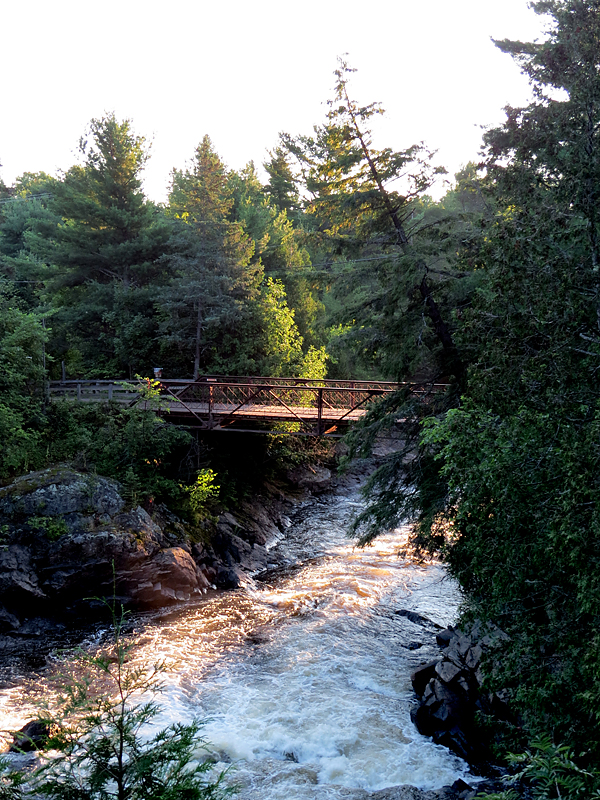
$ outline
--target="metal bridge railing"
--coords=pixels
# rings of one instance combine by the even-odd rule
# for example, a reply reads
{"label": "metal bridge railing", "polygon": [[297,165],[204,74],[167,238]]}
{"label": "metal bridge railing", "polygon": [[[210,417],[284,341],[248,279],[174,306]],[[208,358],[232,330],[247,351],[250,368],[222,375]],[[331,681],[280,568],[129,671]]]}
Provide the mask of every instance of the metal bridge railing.
{"label": "metal bridge railing", "polygon": [[[224,427],[244,421],[296,422],[313,427],[318,435],[359,420],[374,402],[402,387],[407,387],[416,395],[432,392],[432,387],[380,381],[344,381],[285,378],[225,376],[204,376],[197,380],[161,379],[159,384],[161,405],[164,411],[169,411],[178,418],[188,417],[201,427]],[[131,405],[143,400],[139,384],[122,381],[82,380],[50,381],[50,396],[67,398],[83,402],[111,401]]]}

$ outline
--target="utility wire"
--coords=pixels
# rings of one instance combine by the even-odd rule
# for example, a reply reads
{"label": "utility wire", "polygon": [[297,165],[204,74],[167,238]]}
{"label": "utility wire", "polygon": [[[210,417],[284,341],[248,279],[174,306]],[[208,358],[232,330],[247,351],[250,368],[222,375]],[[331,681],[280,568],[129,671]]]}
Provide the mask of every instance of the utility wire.
{"label": "utility wire", "polygon": [[51,193],[41,193],[37,194],[33,194],[25,196],[12,196],[0,200],[0,205],[5,204],[10,202],[21,201],[26,201],[45,198],[53,198],[54,195]]}

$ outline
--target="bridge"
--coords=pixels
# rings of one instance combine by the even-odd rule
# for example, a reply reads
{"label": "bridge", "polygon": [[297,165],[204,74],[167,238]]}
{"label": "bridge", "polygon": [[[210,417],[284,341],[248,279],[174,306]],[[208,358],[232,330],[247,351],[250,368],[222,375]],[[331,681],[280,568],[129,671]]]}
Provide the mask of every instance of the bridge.
{"label": "bridge", "polygon": [[125,405],[151,409],[168,416],[169,420],[186,427],[207,430],[233,430],[251,432],[262,432],[275,429],[300,435],[341,437],[351,424],[361,419],[378,400],[406,386],[415,394],[431,393],[432,386],[380,381],[343,381],[294,378],[204,376],[197,379],[161,379],[157,386],[159,394],[155,402],[144,400],[141,383],[109,380],[77,380],[51,381],[49,387],[50,397],[82,402],[114,402]]}

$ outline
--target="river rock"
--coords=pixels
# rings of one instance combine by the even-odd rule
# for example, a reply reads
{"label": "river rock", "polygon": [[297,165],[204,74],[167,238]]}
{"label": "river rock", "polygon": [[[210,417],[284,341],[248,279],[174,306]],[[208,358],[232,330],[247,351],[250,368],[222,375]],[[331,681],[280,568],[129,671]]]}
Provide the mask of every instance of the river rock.
{"label": "river rock", "polygon": [[150,512],[139,506],[127,507],[118,482],[97,475],[78,473],[65,465],[26,475],[0,490],[0,634],[21,635],[23,620],[32,617],[75,615],[89,615],[98,602],[89,598],[115,598],[127,606],[144,609],[185,602],[215,587],[226,589],[238,587],[242,573],[263,570],[267,564],[266,542],[280,533],[277,523],[260,504],[243,503],[239,515],[225,512],[207,531],[206,542],[194,544],[190,541],[184,524],[164,506],[153,507]]}
{"label": "river rock", "polygon": [[314,494],[322,493],[330,488],[332,480],[332,474],[329,469],[319,465],[303,465],[287,472],[287,479],[294,485],[301,489],[308,491]]}
{"label": "river rock", "polygon": [[33,472],[17,479],[8,486],[0,488],[0,516],[13,520],[23,519],[36,515],[41,515],[53,518],[60,517],[66,520],[73,514],[72,528],[76,525],[80,518],[93,514],[112,516],[120,511],[124,505],[117,483],[103,477],[79,473],[61,465],[39,472]]}
{"label": "river rock", "polygon": [[477,711],[506,720],[511,719],[509,704],[509,693],[505,691],[491,694],[484,691],[481,664],[486,654],[501,646],[509,637],[496,626],[477,623],[467,632],[450,627],[438,633],[436,638],[442,654],[435,661],[424,664],[412,673],[411,680],[420,704],[411,713],[411,717],[418,730],[424,735],[431,736],[434,741],[447,747],[472,765],[481,773],[489,773],[491,755],[478,732],[476,720]]}
{"label": "river rock", "polygon": [[405,617],[414,624],[428,628],[441,629],[441,626],[437,623],[429,619],[429,618],[411,610],[405,609],[399,609],[394,612],[396,615]]}
{"label": "river rock", "polygon": [[12,607],[26,607],[35,606],[37,602],[44,598],[45,594],[39,586],[38,576],[31,562],[31,553],[28,547],[20,544],[6,544],[0,551],[0,597]]}
{"label": "river rock", "polygon": [[49,737],[49,725],[39,720],[32,720],[24,725],[23,727],[13,734],[13,741],[9,749],[11,753],[17,752],[22,753],[32,752],[41,749]]}

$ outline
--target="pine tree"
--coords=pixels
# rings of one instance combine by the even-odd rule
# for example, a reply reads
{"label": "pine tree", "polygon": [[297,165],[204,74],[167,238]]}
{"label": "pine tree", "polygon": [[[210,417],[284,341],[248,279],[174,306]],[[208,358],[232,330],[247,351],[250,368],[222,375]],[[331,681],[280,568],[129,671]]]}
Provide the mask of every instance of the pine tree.
{"label": "pine tree", "polygon": [[[355,294],[349,317],[356,320],[361,305],[364,310],[358,317],[359,324],[368,319],[373,337],[372,351],[378,351],[381,366],[395,377],[404,377],[427,360],[428,368],[445,375],[462,376],[463,366],[453,338],[449,313],[443,306],[444,289],[430,263],[424,238],[426,203],[423,196],[440,170],[431,166],[432,155],[423,145],[414,145],[402,151],[375,148],[371,129],[373,119],[384,112],[376,102],[362,107],[349,96],[348,85],[352,69],[341,59],[326,124],[315,127],[315,136],[294,138],[284,135],[281,140],[299,162],[308,196],[307,214],[312,217],[314,234],[331,261],[347,265],[348,283],[357,284],[367,272],[369,287],[362,297]],[[418,346],[426,336],[431,349],[439,351],[433,360]],[[428,319],[427,330],[422,330],[423,317]],[[365,271],[353,266],[369,263]],[[390,358],[380,358],[386,349]],[[422,329],[415,333],[415,322]]]}
{"label": "pine tree", "polygon": [[177,722],[147,738],[147,727],[161,710],[153,698],[161,688],[161,677],[167,666],[162,662],[149,668],[128,666],[130,650],[123,633],[123,618],[113,612],[114,641],[106,652],[93,656],[82,653],[71,679],[67,679],[56,697],[42,711],[39,718],[50,734],[45,744],[46,760],[25,784],[25,796],[48,797],[58,800],[205,800],[220,800],[235,791],[223,785],[223,772],[212,780],[213,762],[198,760],[199,750],[206,749],[206,741],[200,736],[201,723],[194,721],[188,724]]}
{"label": "pine tree", "polygon": [[130,120],[120,121],[112,114],[100,119],[93,119],[79,146],[84,164],[72,167],[54,187],[51,208],[62,220],[55,230],[41,229],[37,251],[60,269],[56,280],[59,285],[75,286],[91,282],[137,287],[156,280],[160,271],[159,260],[169,235],[169,227],[162,219],[155,206],[147,201],[142,192],[141,173],[149,156],[144,138],[133,134]]}
{"label": "pine tree", "polygon": [[[79,365],[79,371],[98,377],[132,376],[137,372],[147,372],[152,366],[153,339],[156,333],[153,304],[147,287],[165,280],[165,267],[161,259],[169,240],[171,227],[160,211],[144,197],[141,186],[141,173],[148,157],[148,150],[143,138],[134,134],[129,120],[120,121],[113,114],[91,121],[86,135],[80,141],[81,164],[73,167],[52,186],[52,198],[47,205],[55,217],[39,220],[27,239],[32,255],[52,268],[47,282],[48,292],[58,309],[53,318],[53,341],[51,345],[57,355]],[[137,322],[131,326],[132,315]]]}
{"label": "pine tree", "polygon": [[[324,307],[319,299],[319,282],[317,273],[312,267],[309,253],[304,243],[306,239],[304,231],[292,222],[286,209],[281,210],[278,204],[260,183],[253,164],[251,163],[239,173],[231,173],[230,180],[234,202],[231,214],[232,219],[242,224],[254,243],[254,259],[260,258],[265,274],[283,283],[288,304],[294,312],[296,323],[303,339],[305,348],[323,343],[319,328]],[[298,215],[294,213],[294,219],[298,219]]]}
{"label": "pine tree", "polygon": [[201,365],[205,368],[211,363],[214,348],[223,350],[222,341],[228,330],[238,325],[246,303],[256,297],[262,274],[261,264],[252,263],[253,244],[240,223],[229,220],[233,199],[226,168],[215,151],[209,137],[205,136],[197,148],[191,166],[183,171],[174,171],[169,203],[170,212],[179,225],[170,267],[175,273],[175,277],[161,297],[163,344],[178,349],[184,360],[193,360],[193,376],[197,377]]}
{"label": "pine tree", "polygon": [[551,731],[558,741],[566,739],[587,752],[588,764],[598,761],[598,627],[600,623],[598,465],[600,461],[597,377],[600,366],[600,286],[598,260],[597,194],[600,183],[600,4],[591,0],[556,0],[532,3],[534,10],[550,17],[548,36],[542,43],[498,42],[500,48],[514,57],[532,81],[536,99],[524,109],[508,108],[506,123],[486,133],[487,187],[494,204],[476,248],[464,256],[475,260],[481,283],[461,319],[457,339],[472,361],[461,407],[453,410],[427,432],[424,444],[437,454],[448,488],[442,504],[423,509],[421,531],[427,544],[440,546],[465,592],[472,614],[498,622],[511,636],[510,643],[496,662],[495,684],[509,688],[530,732]]}
{"label": "pine tree", "polygon": [[288,218],[295,221],[300,213],[300,197],[297,177],[293,173],[288,152],[283,147],[279,146],[269,153],[270,159],[263,165],[269,176],[268,184],[264,190],[271,204],[281,212],[285,212]]}

